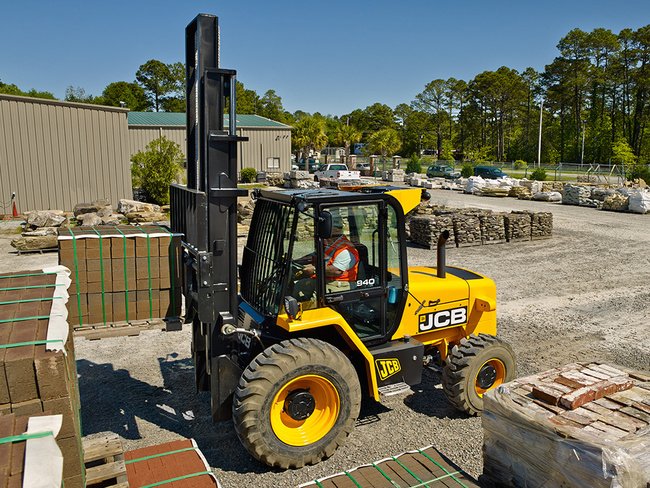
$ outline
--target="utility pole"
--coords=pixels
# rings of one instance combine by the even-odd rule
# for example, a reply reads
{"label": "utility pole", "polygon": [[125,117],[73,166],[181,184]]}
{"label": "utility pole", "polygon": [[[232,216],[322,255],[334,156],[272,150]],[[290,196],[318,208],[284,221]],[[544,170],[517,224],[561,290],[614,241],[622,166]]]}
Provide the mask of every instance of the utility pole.
{"label": "utility pole", "polygon": [[584,157],[585,136],[586,128],[586,122],[584,119],[582,122],[582,142],[581,157],[581,161],[580,159],[581,166],[583,165]]}
{"label": "utility pole", "polygon": [[544,99],[542,98],[540,106],[539,130],[538,145],[538,157],[537,161],[538,167],[541,167],[541,152],[542,130],[542,117],[543,111]]}

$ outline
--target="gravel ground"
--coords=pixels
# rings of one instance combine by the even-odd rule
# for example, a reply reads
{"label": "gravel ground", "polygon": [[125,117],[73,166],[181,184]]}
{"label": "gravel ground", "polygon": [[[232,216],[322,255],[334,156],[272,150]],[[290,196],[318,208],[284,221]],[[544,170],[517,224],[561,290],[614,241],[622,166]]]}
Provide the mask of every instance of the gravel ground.
{"label": "gravel ground", "polygon": [[[122,436],[128,449],[194,436],[224,487],[292,486],[378,459],[432,444],[470,474],[477,477],[482,473],[482,433],[480,419],[461,415],[446,403],[436,371],[426,369],[423,382],[410,396],[389,398],[383,405],[368,401],[362,405],[361,417],[346,444],[329,459],[317,465],[287,472],[273,471],[253,460],[239,443],[231,422],[210,423],[208,393],[194,393],[189,329],[174,333],[146,332],[137,337],[76,341],[84,434],[112,431]],[[453,249],[447,249],[448,262],[488,275],[497,282],[499,335],[514,347],[520,376],[579,360],[607,361],[650,371],[650,347],[647,341],[650,319],[650,215],[617,214],[583,208],[508,199],[488,199],[439,190],[432,191],[433,201],[454,206],[474,206],[498,210],[523,209],[554,212],[554,237],[548,240]],[[410,265],[435,265],[435,252],[412,247],[408,249]],[[15,256],[0,259],[0,270],[33,267],[30,260],[19,261]],[[0,256],[6,256],[6,240],[0,239]]]}

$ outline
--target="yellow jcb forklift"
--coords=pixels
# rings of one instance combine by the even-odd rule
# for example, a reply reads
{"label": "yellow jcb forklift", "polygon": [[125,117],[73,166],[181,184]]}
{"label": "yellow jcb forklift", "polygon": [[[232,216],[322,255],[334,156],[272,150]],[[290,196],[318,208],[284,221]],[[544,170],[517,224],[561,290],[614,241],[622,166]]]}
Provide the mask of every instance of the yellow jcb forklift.
{"label": "yellow jcb forklift", "polygon": [[[236,131],[235,71],[219,69],[217,17],[200,14],[186,29],[188,186],[172,185],[172,230],[183,233],[183,291],[186,301],[186,321],[192,324],[192,349],[198,390],[210,390],[213,420],[233,418],[238,436],[251,455],[268,465],[281,468],[296,468],[328,458],[350,433],[359,414],[361,398],[366,395],[380,402],[383,396],[402,393],[420,383],[424,365],[433,360],[443,366],[444,393],[457,408],[473,415],[481,412],[484,393],[515,377],[515,360],[510,346],[496,338],[496,291],[494,281],[474,272],[445,265],[445,233],[439,241],[437,267],[407,267],[404,215],[420,203],[420,189],[391,189],[375,193],[345,192],[331,189],[270,191],[254,190],[255,208],[241,264],[237,269],[237,197],[247,193],[237,188],[237,145],[244,140]],[[343,248],[352,267],[338,271],[334,263]]]}

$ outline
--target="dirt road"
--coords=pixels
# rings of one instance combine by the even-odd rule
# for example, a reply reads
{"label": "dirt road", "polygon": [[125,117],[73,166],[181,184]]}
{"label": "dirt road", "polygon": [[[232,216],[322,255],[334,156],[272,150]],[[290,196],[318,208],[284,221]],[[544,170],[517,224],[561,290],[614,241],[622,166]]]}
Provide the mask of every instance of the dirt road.
{"label": "dirt road", "polygon": [[[514,346],[520,376],[575,361],[600,360],[650,371],[650,215],[621,214],[545,203],[469,196],[443,190],[432,192],[434,201],[454,206],[475,206],[497,210],[524,209],[554,212],[555,236],[549,240],[454,249],[448,249],[448,262],[488,275],[497,282],[499,335]],[[225,487],[291,486],[414,448],[432,444],[476,477],[482,472],[482,435],[480,419],[463,416],[448,405],[438,384],[439,374],[426,370],[423,382],[411,396],[391,398],[382,406],[367,401],[362,407],[362,417],[347,442],[332,458],[316,466],[285,472],[273,472],[251,459],[237,439],[230,421],[213,425],[210,420],[208,394],[194,394],[193,371],[189,357],[190,337],[187,329],[178,333],[150,332],[134,338],[103,339],[97,342],[77,341],[84,433],[112,431],[121,435],[130,449],[183,437],[194,437]],[[410,265],[435,265],[435,252],[410,246],[409,261]]]}

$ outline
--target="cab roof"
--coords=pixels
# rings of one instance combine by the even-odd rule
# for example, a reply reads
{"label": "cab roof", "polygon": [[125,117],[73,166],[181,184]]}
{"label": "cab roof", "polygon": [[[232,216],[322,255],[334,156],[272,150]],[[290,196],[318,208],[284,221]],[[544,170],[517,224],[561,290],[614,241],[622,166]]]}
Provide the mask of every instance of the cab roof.
{"label": "cab roof", "polygon": [[357,191],[343,191],[335,189],[326,188],[312,189],[296,189],[273,191],[263,189],[255,190],[255,194],[259,197],[270,200],[291,204],[295,204],[300,201],[313,204],[346,202],[353,201],[358,202],[384,200],[396,200],[405,214],[409,212],[419,204],[422,192],[421,188],[404,188],[389,186],[375,187],[371,192]]}

